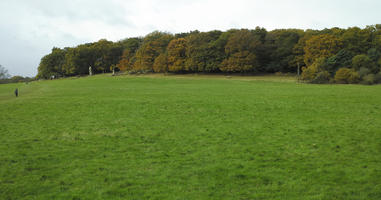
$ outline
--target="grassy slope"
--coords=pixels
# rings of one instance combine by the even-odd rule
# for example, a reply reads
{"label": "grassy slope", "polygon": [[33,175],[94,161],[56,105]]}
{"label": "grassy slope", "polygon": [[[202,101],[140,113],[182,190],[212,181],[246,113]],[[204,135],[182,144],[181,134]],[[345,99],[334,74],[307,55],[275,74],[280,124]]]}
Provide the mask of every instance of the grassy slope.
{"label": "grassy slope", "polygon": [[[23,84],[0,85],[0,199],[381,199],[381,86],[339,85],[316,85],[300,84],[290,81],[278,81],[271,78],[259,79],[226,80],[221,78],[188,78],[122,77],[94,76],[96,77],[36,82],[27,85]],[[20,97],[16,99],[12,95],[15,87],[20,87]]]}

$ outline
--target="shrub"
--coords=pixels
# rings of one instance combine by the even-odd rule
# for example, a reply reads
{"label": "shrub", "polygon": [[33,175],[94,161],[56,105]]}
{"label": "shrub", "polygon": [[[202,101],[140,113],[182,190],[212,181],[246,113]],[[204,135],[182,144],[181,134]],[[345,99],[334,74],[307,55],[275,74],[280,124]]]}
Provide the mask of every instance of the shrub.
{"label": "shrub", "polygon": [[331,84],[335,84],[336,83],[334,78],[330,78],[329,83]]}
{"label": "shrub", "polygon": [[352,69],[346,68],[340,68],[336,73],[334,78],[336,82],[337,83],[341,83],[345,84],[350,83],[358,83],[360,79],[360,77],[358,73]]}
{"label": "shrub", "polygon": [[314,79],[309,82],[313,83],[321,84],[324,83],[328,83],[330,79],[330,75],[328,71],[320,71],[322,72],[318,72],[314,78]]}
{"label": "shrub", "polygon": [[317,69],[315,67],[311,66],[309,67],[303,67],[302,69],[301,80],[306,81],[308,81],[313,80],[316,75],[317,71]]}
{"label": "shrub", "polygon": [[361,84],[370,85],[372,85],[376,83],[376,75],[372,74],[367,74],[369,75],[364,76],[362,82],[361,80]]}
{"label": "shrub", "polygon": [[358,73],[359,72],[353,71],[352,72],[349,77],[348,82],[349,83],[359,83],[360,79],[361,79]]}
{"label": "shrub", "polygon": [[324,70],[324,67],[323,69],[325,59],[321,58],[322,59],[317,59],[312,65],[306,68],[305,67],[302,69],[301,80],[311,83],[326,83],[329,81],[330,77],[330,75],[328,71]]}
{"label": "shrub", "polygon": [[379,73],[375,75],[375,83],[381,83],[381,72],[379,72]]}
{"label": "shrub", "polygon": [[362,67],[361,67],[358,72],[359,76],[362,78],[371,73],[371,72],[368,68]]}
{"label": "shrub", "polygon": [[341,69],[337,70],[334,78],[336,83],[347,83],[347,77],[349,76],[350,70],[349,68],[339,68]]}

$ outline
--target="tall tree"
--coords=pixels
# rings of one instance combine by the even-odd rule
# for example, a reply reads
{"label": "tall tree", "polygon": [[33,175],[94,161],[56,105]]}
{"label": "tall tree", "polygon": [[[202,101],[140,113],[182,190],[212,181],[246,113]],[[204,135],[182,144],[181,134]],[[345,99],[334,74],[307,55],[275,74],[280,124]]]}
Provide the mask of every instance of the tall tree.
{"label": "tall tree", "polygon": [[367,52],[369,48],[370,49],[372,45],[372,30],[370,29],[361,29],[357,27],[353,27],[346,30],[345,30],[340,39],[343,43],[343,48],[355,55],[364,54],[368,53]]}
{"label": "tall tree", "polygon": [[147,35],[144,39],[142,44],[137,51],[135,56],[136,58],[133,68],[135,70],[152,71],[153,69],[153,65],[156,58],[158,56],[166,51],[166,48],[171,40],[174,38],[171,34],[162,32],[157,32],[157,31]]}
{"label": "tall tree", "polygon": [[135,54],[137,50],[140,46],[142,42],[142,38],[138,38],[134,37],[136,38],[129,38],[120,42],[124,48],[122,56],[117,66],[121,71],[131,70],[136,59],[135,56]]}
{"label": "tall tree", "polygon": [[156,72],[168,72],[168,61],[167,57],[168,57],[167,53],[168,52],[160,54],[157,58],[156,56],[156,58],[153,65],[153,71]]}
{"label": "tall tree", "polygon": [[259,65],[258,59],[255,53],[257,49],[261,44],[261,38],[255,35],[250,31],[246,29],[242,29],[232,34],[229,38],[227,43],[225,47],[225,51],[227,58],[221,63],[220,70],[227,72],[241,72],[254,71],[258,69]]}
{"label": "tall tree", "polygon": [[118,64],[119,61],[123,51],[123,47],[121,43],[114,43],[110,41],[104,40],[106,39],[102,39],[97,42],[93,43],[90,47],[91,51],[92,50],[95,57],[94,68],[95,66],[95,72],[110,72],[110,66],[114,66],[114,65]]}
{"label": "tall tree", "polygon": [[187,47],[186,51],[187,59],[185,64],[185,68],[189,71],[200,72],[214,72],[218,70],[218,66],[222,61],[223,48],[219,49],[216,47],[215,42],[220,36],[222,32],[220,31],[211,31],[204,33],[195,33],[191,34],[186,38],[187,42]]}
{"label": "tall tree", "polygon": [[64,67],[66,52],[67,54],[66,49],[62,49],[54,47],[51,53],[47,55],[42,58],[38,68],[38,73],[37,77],[40,78],[49,78],[54,75],[55,76],[64,76]]}
{"label": "tall tree", "polygon": [[168,67],[169,71],[173,72],[177,72],[190,71],[191,69],[186,68],[185,64],[186,58],[186,49],[187,43],[186,39],[182,38],[177,38],[179,39],[173,39],[169,44],[167,49],[168,53],[168,58],[167,56],[168,63]]}
{"label": "tall tree", "polygon": [[294,29],[280,29],[269,32],[266,36],[266,52],[269,58],[268,59],[269,61],[266,66],[266,72],[277,72],[279,71],[284,72],[295,72],[297,69],[297,65],[296,56],[298,56],[294,54],[294,48],[303,34],[303,31]]}
{"label": "tall tree", "polygon": [[323,35],[319,35],[313,36],[307,40],[304,49],[305,52],[304,61],[307,65],[311,65],[316,59],[321,58],[326,58],[330,57],[334,55],[339,51],[342,46],[342,42],[336,37],[332,35],[326,34],[321,34]]}
{"label": "tall tree", "polygon": [[366,68],[372,72],[373,73],[377,73],[378,71],[379,70],[377,64],[373,62],[371,58],[364,54],[360,54],[362,55],[356,55],[352,60],[352,66],[353,66],[355,70],[360,70],[362,68]]}
{"label": "tall tree", "polygon": [[75,48],[71,48],[67,49],[67,53],[65,57],[64,71],[66,75],[87,75],[89,71],[88,69],[91,65],[94,69],[96,60],[99,58],[93,47],[92,49],[92,45],[93,44],[90,43],[86,44],[80,45]]}

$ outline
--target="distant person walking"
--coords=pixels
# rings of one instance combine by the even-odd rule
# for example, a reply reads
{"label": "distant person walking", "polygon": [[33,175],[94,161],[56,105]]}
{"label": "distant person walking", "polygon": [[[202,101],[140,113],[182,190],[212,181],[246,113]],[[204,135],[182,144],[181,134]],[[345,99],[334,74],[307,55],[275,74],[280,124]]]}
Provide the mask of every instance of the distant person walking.
{"label": "distant person walking", "polygon": [[18,88],[16,88],[14,92],[16,97],[18,97]]}

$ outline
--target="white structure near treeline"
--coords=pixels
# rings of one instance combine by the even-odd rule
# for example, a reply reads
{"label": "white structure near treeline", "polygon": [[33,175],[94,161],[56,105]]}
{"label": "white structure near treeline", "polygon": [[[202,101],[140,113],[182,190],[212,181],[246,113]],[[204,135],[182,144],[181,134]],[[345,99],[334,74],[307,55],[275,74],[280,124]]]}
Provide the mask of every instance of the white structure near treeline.
{"label": "white structure near treeline", "polygon": [[92,76],[92,68],[93,67],[89,66],[89,75]]}

